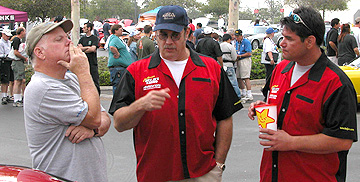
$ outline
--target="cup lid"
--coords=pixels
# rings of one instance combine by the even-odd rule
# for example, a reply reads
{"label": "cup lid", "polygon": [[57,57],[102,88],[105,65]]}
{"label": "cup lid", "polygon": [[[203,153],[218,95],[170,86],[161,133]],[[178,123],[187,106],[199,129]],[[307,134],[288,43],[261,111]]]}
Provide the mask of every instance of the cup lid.
{"label": "cup lid", "polygon": [[256,108],[270,106],[268,107],[273,106],[277,106],[277,104],[263,104],[254,106]]}

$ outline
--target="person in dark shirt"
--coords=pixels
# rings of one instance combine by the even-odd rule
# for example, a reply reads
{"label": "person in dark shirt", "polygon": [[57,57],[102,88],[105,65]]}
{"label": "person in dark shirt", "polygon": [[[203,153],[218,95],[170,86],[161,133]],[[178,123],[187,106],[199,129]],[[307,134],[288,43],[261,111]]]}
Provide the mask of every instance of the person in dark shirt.
{"label": "person in dark shirt", "polygon": [[328,31],[326,36],[326,40],[327,46],[326,44],[327,50],[327,55],[330,60],[336,64],[338,64],[338,49],[337,47],[338,43],[337,38],[338,40],[338,30],[340,26],[340,20],[337,18],[335,18],[331,20],[331,24],[332,28]]}
{"label": "person in dark shirt", "polygon": [[199,41],[196,47],[196,52],[209,56],[213,58],[222,66],[223,66],[222,52],[220,46],[218,42],[217,42],[211,37],[212,29],[211,27],[207,27],[204,29],[204,33],[205,37]]}
{"label": "person in dark shirt", "polygon": [[94,82],[100,96],[99,74],[98,71],[97,55],[97,51],[98,43],[99,41],[97,37],[91,33],[91,32],[93,28],[93,24],[89,22],[85,24],[84,25],[83,30],[86,34],[82,37],[81,37],[79,41],[78,46],[86,55],[88,59],[90,66],[90,72]]}

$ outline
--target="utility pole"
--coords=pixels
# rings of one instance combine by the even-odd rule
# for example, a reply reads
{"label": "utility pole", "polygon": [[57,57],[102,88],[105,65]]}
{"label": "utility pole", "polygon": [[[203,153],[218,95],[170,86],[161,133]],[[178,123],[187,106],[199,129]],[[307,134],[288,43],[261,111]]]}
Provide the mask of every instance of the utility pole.
{"label": "utility pole", "polygon": [[238,28],[239,13],[239,9],[240,1],[238,0],[229,0],[229,14],[228,25],[228,29],[231,28],[233,28],[235,30],[239,29]]}
{"label": "utility pole", "polygon": [[80,38],[80,24],[79,26],[80,20],[80,4],[79,0],[71,0],[71,20],[72,20],[74,25],[72,30],[71,33],[71,38],[74,45],[78,45],[77,44]]}

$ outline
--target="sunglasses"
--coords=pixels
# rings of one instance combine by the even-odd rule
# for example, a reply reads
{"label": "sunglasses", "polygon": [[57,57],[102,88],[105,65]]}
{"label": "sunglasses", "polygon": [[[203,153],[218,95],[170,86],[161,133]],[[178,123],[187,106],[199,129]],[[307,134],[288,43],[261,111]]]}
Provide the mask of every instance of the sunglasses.
{"label": "sunglasses", "polygon": [[174,41],[176,41],[180,39],[181,38],[181,34],[177,32],[173,32],[171,35],[168,35],[168,34],[164,32],[160,32],[157,36],[158,36],[160,40],[165,40],[163,41],[168,40],[166,39],[170,36],[170,38]]}
{"label": "sunglasses", "polygon": [[312,31],[305,23],[299,15],[292,12],[291,12],[289,16],[291,18],[292,18],[295,23],[300,23],[304,25],[308,30],[310,30],[311,33]]}

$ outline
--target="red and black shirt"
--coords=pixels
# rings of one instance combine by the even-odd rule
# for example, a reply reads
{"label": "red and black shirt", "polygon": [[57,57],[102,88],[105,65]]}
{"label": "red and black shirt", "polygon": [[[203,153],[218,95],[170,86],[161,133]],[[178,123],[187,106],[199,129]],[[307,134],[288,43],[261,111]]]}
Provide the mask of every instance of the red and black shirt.
{"label": "red and black shirt", "polygon": [[224,71],[216,61],[209,57],[201,56],[194,51],[190,49],[190,56],[184,71],[181,82],[178,88],[169,69],[161,59],[158,49],[149,57],[131,64],[128,68],[120,82],[116,91],[110,107],[109,113],[112,114],[119,108],[129,105],[136,100],[146,95],[149,91],[160,89],[169,88],[171,98],[166,100],[161,109],[145,113],[139,123],[134,129],[134,142],[137,161],[137,175],[138,181],[147,182],[177,180],[199,177],[207,173],[217,165],[214,159],[215,150],[214,145],[217,122],[229,118],[234,113],[243,107]]}
{"label": "red and black shirt", "polygon": [[[328,60],[324,52],[311,69],[306,72],[293,86],[290,86],[292,74],[294,68],[295,62],[285,60],[278,64],[274,70],[270,84],[269,99],[269,103],[276,103],[278,107],[278,128],[283,130],[293,136],[312,135],[322,133],[329,136],[357,141],[356,108],[356,94],[353,86],[350,80],[340,68]],[[276,152],[270,152],[264,150],[261,164],[260,175],[261,181],[295,181],[330,181],[345,180],[346,168],[346,159],[348,151],[342,151],[337,153],[323,154],[314,154],[296,151]]]}

